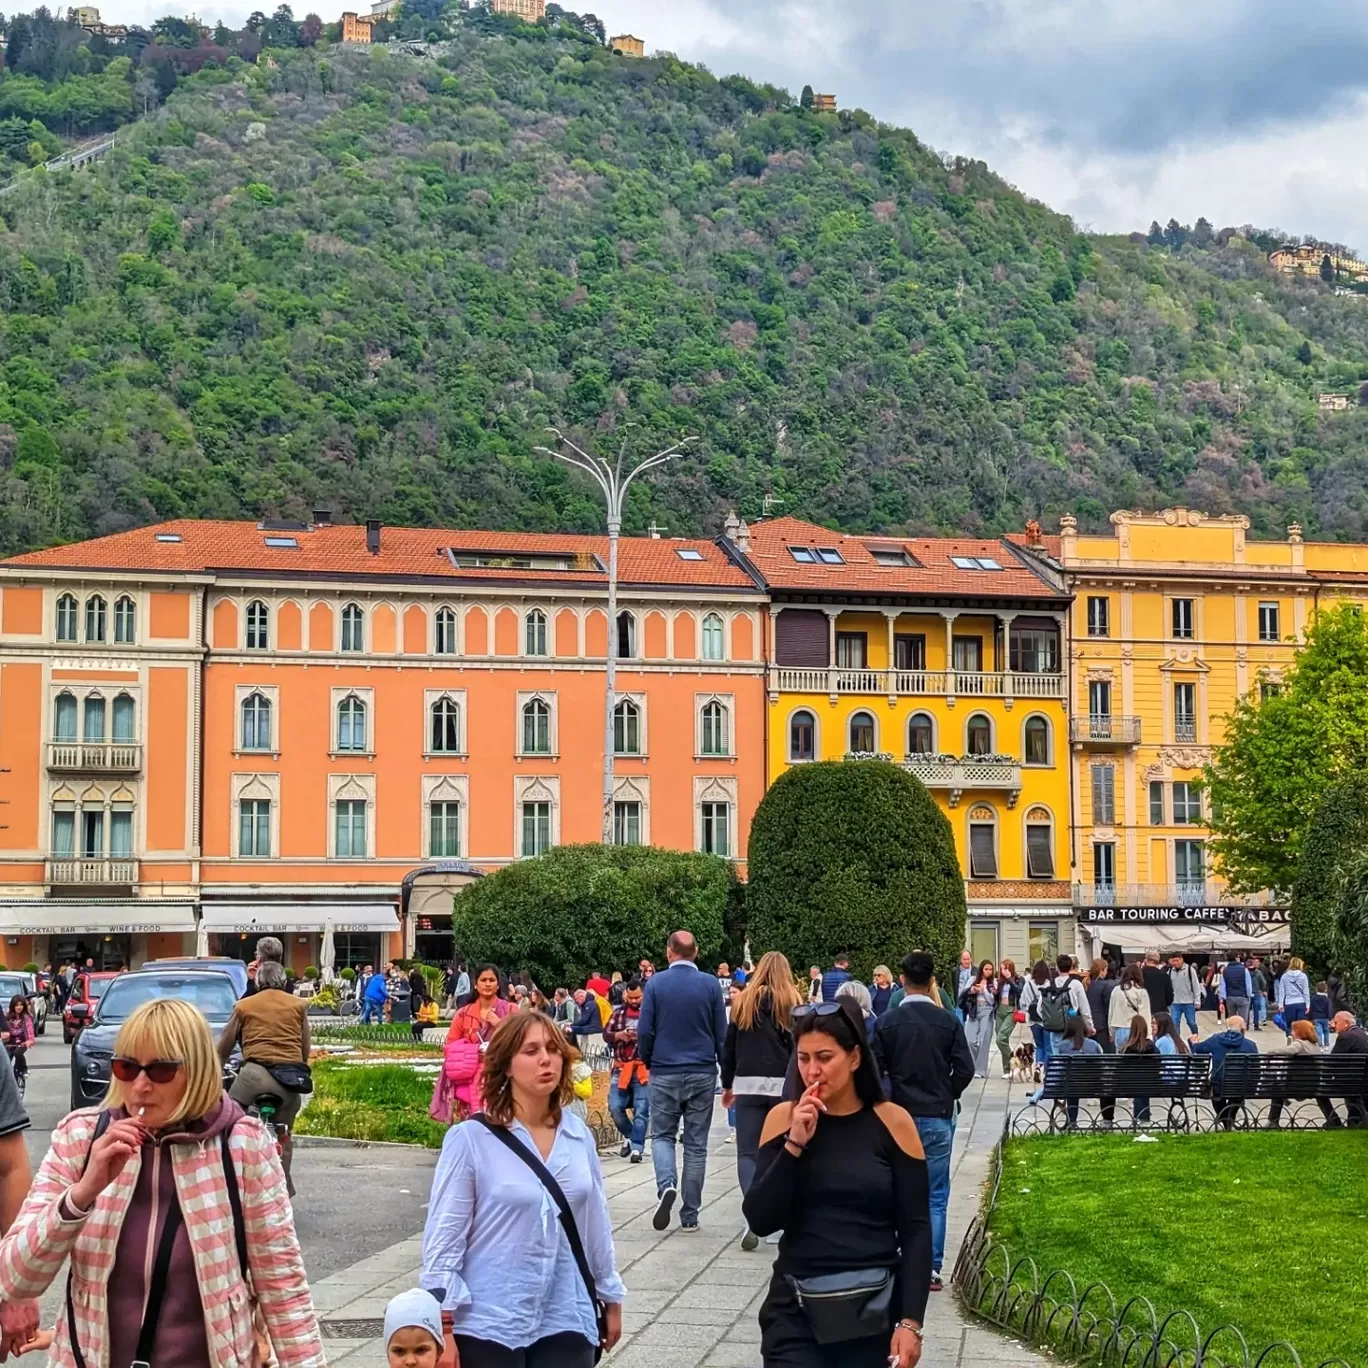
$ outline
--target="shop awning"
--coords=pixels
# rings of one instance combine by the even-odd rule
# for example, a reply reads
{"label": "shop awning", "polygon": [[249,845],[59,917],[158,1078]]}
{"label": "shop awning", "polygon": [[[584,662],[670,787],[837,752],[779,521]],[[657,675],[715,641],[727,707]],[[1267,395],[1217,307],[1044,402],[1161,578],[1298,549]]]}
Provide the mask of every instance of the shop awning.
{"label": "shop awning", "polygon": [[1247,934],[1233,927],[1198,924],[1153,926],[1126,924],[1082,927],[1091,935],[1102,942],[1120,946],[1123,953],[1142,954],[1154,948],[1165,954],[1249,951],[1272,951],[1289,945],[1288,927],[1276,927],[1260,934]]}
{"label": "shop awning", "polygon": [[201,925],[211,933],[250,934],[323,932],[330,923],[335,933],[364,932],[390,932],[399,930],[397,910],[393,904],[331,904],[297,903],[203,904]]}
{"label": "shop awning", "polygon": [[195,928],[194,904],[150,901],[124,902],[83,902],[75,900],[47,900],[22,902],[0,903],[0,935],[98,934],[103,935],[169,932],[193,932]]}

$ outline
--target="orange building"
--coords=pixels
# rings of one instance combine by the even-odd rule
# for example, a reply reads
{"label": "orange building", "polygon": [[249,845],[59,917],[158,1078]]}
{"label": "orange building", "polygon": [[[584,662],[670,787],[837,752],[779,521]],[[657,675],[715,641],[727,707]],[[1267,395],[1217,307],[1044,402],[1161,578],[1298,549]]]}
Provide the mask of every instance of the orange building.
{"label": "orange building", "polygon": [[645,41],[628,33],[610,38],[609,43],[610,50],[622,56],[641,59],[645,56]]}
{"label": "orange building", "polygon": [[341,42],[347,44],[368,45],[372,43],[372,25],[386,16],[378,14],[360,15],[356,12],[343,12],[341,16]]}
{"label": "orange building", "polygon": [[454,882],[560,843],[597,841],[601,822],[605,658],[611,641],[617,660],[615,827],[618,840],[713,851],[744,862],[746,829],[765,784],[763,590],[725,543],[633,537],[621,542],[618,621],[606,621],[606,538],[337,526],[318,514],[311,525],[181,521],[21,556],[0,564],[0,929],[8,964],[89,954],[112,965],[175,952],[249,953],[259,933],[280,933],[296,968],[318,963],[328,936],[338,968],[406,950],[443,954],[451,904],[440,890],[399,926],[400,883],[414,867],[452,861]]}

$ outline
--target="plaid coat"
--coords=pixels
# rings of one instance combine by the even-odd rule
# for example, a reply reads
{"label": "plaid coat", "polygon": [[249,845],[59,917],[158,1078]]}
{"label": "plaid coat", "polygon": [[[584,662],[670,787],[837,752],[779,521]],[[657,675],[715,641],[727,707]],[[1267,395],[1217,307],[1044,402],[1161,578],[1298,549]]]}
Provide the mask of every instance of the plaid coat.
{"label": "plaid coat", "polygon": [[[258,1303],[280,1368],[325,1368],[326,1363],[274,1139],[259,1121],[245,1117],[236,1124],[230,1139],[242,1199],[251,1286],[249,1290],[241,1274],[219,1141],[170,1146],[176,1187],[191,1245],[204,1310],[211,1368],[254,1368],[261,1363],[253,1330],[253,1298]],[[16,1222],[0,1242],[0,1295],[7,1299],[39,1297],[56,1278],[69,1254],[72,1268],[72,1298],[81,1351],[89,1368],[108,1368],[107,1320],[108,1293],[122,1220],[133,1196],[142,1156],[134,1155],[83,1221],[67,1222],[59,1216],[59,1201],[81,1174],[92,1140],[99,1109],[82,1109],[60,1122]],[[57,1320],[57,1337],[47,1360],[51,1368],[75,1368],[65,1309]]]}

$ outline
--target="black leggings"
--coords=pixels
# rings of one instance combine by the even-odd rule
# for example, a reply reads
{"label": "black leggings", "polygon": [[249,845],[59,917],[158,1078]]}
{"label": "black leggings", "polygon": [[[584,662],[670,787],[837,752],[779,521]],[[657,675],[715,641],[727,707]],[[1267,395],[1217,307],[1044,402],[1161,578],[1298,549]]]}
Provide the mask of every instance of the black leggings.
{"label": "black leggings", "polygon": [[456,1334],[455,1339],[461,1368],[593,1368],[595,1347],[580,1334],[569,1332],[546,1337],[524,1348],[511,1349],[495,1342]]}
{"label": "black leggings", "polygon": [[[817,1344],[806,1317],[782,1275],[775,1273],[759,1316],[762,1338],[762,1368],[887,1368],[892,1330],[881,1335],[824,1346]],[[895,1287],[894,1306],[900,1304]]]}
{"label": "black leggings", "polygon": [[769,1112],[783,1099],[777,1096],[739,1095],[735,1100],[737,1167],[739,1185],[743,1196],[748,1192],[754,1176],[762,1131]]}

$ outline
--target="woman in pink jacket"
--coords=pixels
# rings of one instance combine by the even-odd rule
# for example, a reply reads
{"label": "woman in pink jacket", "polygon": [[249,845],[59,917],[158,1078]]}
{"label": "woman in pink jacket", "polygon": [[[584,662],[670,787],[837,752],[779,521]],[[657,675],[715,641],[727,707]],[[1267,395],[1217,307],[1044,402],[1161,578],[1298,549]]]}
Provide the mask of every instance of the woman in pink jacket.
{"label": "woman in pink jacket", "polygon": [[449,1029],[444,1048],[443,1066],[435,1082],[430,1114],[442,1122],[463,1121],[479,1106],[484,1052],[495,1028],[504,1017],[516,1010],[514,1004],[504,998],[502,977],[495,966],[486,963],[477,970],[473,978],[475,997],[457,1012]]}
{"label": "woman in pink jacket", "polygon": [[282,1368],[323,1368],[325,1360],[273,1135],[222,1092],[220,1066],[208,1023],[193,1005],[160,998],[135,1009],[116,1036],[107,1110],[77,1110],[61,1121],[20,1214],[0,1243],[0,1295],[5,1299],[40,1297],[70,1258],[66,1294],[47,1362],[57,1368],[98,1368],[143,1360],[185,1368],[252,1368],[264,1362],[258,1332],[265,1334]]}

